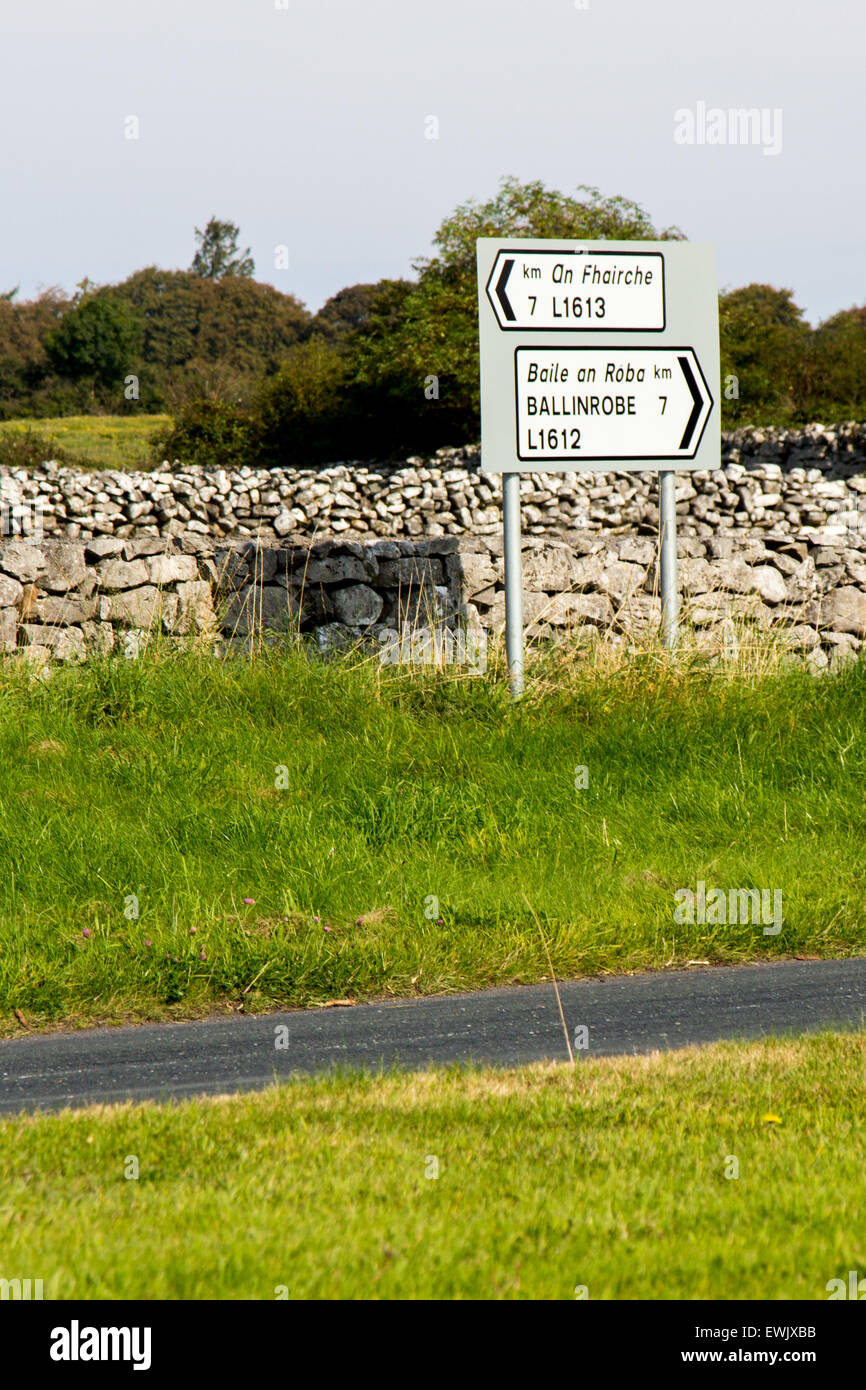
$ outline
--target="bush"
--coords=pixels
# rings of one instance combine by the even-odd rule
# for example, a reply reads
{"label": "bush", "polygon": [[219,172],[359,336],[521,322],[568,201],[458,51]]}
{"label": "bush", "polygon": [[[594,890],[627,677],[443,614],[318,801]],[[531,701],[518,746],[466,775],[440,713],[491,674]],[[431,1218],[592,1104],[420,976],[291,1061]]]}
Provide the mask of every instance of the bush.
{"label": "bush", "polygon": [[198,464],[205,467],[236,468],[250,463],[257,450],[249,413],[241,404],[224,401],[199,398],[190,402],[183,410],[168,433],[157,432],[151,441],[160,458]]}

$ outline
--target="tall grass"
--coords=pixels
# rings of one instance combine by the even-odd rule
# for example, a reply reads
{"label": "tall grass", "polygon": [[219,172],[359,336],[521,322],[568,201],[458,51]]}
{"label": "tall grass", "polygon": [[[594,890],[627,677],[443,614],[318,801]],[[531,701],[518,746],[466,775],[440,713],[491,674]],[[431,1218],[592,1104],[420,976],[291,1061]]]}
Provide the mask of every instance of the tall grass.
{"label": "tall grass", "polygon": [[[155,649],[134,660],[107,656],[41,678],[11,665],[0,671],[0,1014],[7,1028],[62,1020],[159,1016],[444,990],[544,978],[550,971],[532,912],[537,913],[559,975],[782,955],[863,953],[864,922],[866,669],[862,663],[821,678],[783,664],[672,662],[649,650],[634,656],[539,654],[530,660],[526,699],[512,706],[496,649],[485,676],[387,668],[356,654],[322,663],[299,650],[260,650],[252,661]],[[677,925],[673,893],[702,879],[711,887],[777,889],[783,892],[784,926],[774,938],[755,925]]]}

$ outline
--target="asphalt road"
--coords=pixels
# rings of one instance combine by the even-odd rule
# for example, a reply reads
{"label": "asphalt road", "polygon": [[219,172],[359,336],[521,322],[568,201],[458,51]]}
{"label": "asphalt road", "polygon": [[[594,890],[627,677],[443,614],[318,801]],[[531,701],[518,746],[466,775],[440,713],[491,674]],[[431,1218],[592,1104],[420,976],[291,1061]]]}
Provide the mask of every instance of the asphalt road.
{"label": "asphalt road", "polygon": [[[426,999],[210,1020],[193,1023],[93,1029],[0,1041],[0,1112],[29,1111],[134,1099],[166,1099],[260,1088],[279,1078],[318,1072],[335,1065],[371,1068],[473,1062],[506,1066],[542,1060],[566,1060],[567,1052],[553,986],[548,983]],[[571,1038],[578,1024],[588,1027],[588,1055],[639,1053],[731,1038],[747,1038],[866,1026],[866,958],[839,961],[787,962],[737,967],[702,968],[560,983],[560,993]],[[279,1028],[287,1028],[287,1048],[276,1048]]]}

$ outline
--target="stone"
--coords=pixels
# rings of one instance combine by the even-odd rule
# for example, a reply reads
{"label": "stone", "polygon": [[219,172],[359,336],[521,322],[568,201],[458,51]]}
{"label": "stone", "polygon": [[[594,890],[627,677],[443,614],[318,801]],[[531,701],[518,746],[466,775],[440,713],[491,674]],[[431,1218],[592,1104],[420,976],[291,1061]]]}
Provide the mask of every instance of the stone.
{"label": "stone", "polygon": [[274,549],[256,544],[244,546],[242,552],[246,561],[250,579],[255,583],[261,585],[269,584],[273,580],[277,566],[277,553]]}
{"label": "stone", "polygon": [[661,616],[661,604],[658,596],[644,593],[634,593],[620,606],[616,614],[616,625],[626,633],[645,633],[659,625]]}
{"label": "stone", "polygon": [[176,595],[178,602],[177,615],[171,630],[178,635],[210,632],[216,628],[217,620],[212,599],[211,587],[207,581],[197,579],[177,584]]}
{"label": "stone", "polygon": [[24,594],[24,589],[21,583],[16,579],[0,574],[0,606],[9,607],[20,605]]}
{"label": "stone", "polygon": [[[371,544],[370,551],[379,559],[389,560],[401,558],[402,551],[398,544],[390,540],[380,540]],[[457,540],[455,538],[446,538],[451,539]]]}
{"label": "stone", "polygon": [[810,649],[819,645],[820,640],[818,632],[811,626],[803,624],[795,624],[784,631],[783,637],[786,644],[792,650]]}
{"label": "stone", "polygon": [[[349,581],[364,581],[375,576],[378,568],[371,571],[371,564],[365,564],[362,560],[350,555],[332,556],[321,559],[311,559],[305,570],[304,579],[309,583],[345,583]],[[375,557],[370,557],[372,565],[376,565]]]}
{"label": "stone", "polygon": [[281,586],[259,586],[247,585],[229,598],[222,619],[222,630],[225,634],[242,636],[265,629],[288,633],[294,625],[299,611],[297,602],[292,592]]}
{"label": "stone", "polygon": [[838,632],[848,633],[860,638],[866,637],[866,593],[853,586],[844,586],[834,590],[825,597],[823,604],[823,622]]}
{"label": "stone", "polygon": [[381,587],[403,588],[441,583],[443,577],[442,562],[438,559],[409,557],[398,560],[381,560],[378,566],[378,581]]}
{"label": "stone", "polygon": [[21,624],[18,631],[26,645],[47,648],[55,659],[63,661],[83,660],[86,655],[86,648],[83,631],[78,627],[57,628],[37,625]]}
{"label": "stone", "polygon": [[197,581],[199,577],[197,559],[191,555],[163,555],[149,556],[145,562],[147,579],[153,584],[163,586],[177,582]]}
{"label": "stone", "polygon": [[587,622],[598,626],[607,626],[613,622],[614,613],[610,598],[602,594],[580,593],[565,593],[552,596],[544,616],[546,622],[555,627],[576,625]]}
{"label": "stone", "polygon": [[[689,557],[680,561],[678,567],[678,578],[681,592],[690,595],[700,594],[709,592],[715,588],[718,581],[716,569],[707,559]],[[654,575],[654,584],[658,589],[658,578]]]}
{"label": "stone", "polygon": [[109,622],[83,622],[82,627],[86,648],[100,652],[110,652],[115,646],[115,630]]}
{"label": "stone", "polygon": [[17,659],[27,664],[36,667],[46,666],[52,658],[52,649],[46,645],[33,643],[29,643],[17,649]]}
{"label": "stone", "polygon": [[622,602],[631,594],[643,587],[647,575],[642,566],[611,559],[604,567],[598,586],[604,592],[608,594],[617,602]]}
{"label": "stone", "polygon": [[605,556],[597,551],[596,553],[577,557],[573,562],[572,577],[572,584],[576,587],[587,587],[592,586],[598,588],[602,587],[605,570]]}
{"label": "stone", "polygon": [[[439,537],[427,538],[418,541],[415,546],[416,553],[420,556],[447,556],[452,555],[459,549],[460,539],[455,536],[443,536]],[[395,558],[382,556],[382,558]]]}
{"label": "stone", "polygon": [[97,611],[97,599],[85,598],[75,594],[65,595],[49,595],[38,599],[29,609],[29,617],[38,622],[60,626],[79,625],[92,619]]}
{"label": "stone", "polygon": [[628,562],[648,566],[655,562],[657,548],[655,543],[646,538],[628,537],[619,544],[619,559]]}
{"label": "stone", "polygon": [[109,558],[100,562],[97,566],[98,583],[101,589],[106,592],[119,592],[147,585],[148,577],[147,567],[143,559],[128,560]]}
{"label": "stone", "polygon": [[123,552],[125,543],[121,538],[101,537],[87,542],[85,546],[85,559],[91,563],[99,561],[108,557],[115,556]]}
{"label": "stone", "polygon": [[575,559],[565,546],[543,546],[525,553],[523,561],[523,577],[525,585],[534,590],[554,591],[568,589],[574,580],[575,572]]}
{"label": "stone", "polygon": [[57,593],[64,593],[77,587],[86,577],[87,570],[83,545],[51,542],[46,548],[46,565],[39,575],[39,584],[41,588]]}
{"label": "stone", "polygon": [[[454,592],[470,598],[495,584],[501,579],[502,571],[501,567],[496,565],[489,554],[449,554],[444,561],[447,578]],[[528,581],[524,571],[524,585]]]}
{"label": "stone", "polygon": [[[524,623],[527,630],[538,622],[550,622],[550,614],[555,612],[556,596],[552,597],[542,592],[524,591],[523,600]],[[502,632],[505,624],[505,606],[504,593],[500,593],[485,614],[480,615],[481,625],[495,632]]]}
{"label": "stone", "polygon": [[328,598],[329,606],[338,621],[349,626],[367,626],[375,622],[382,612],[383,598],[374,590],[363,583],[331,591]]}
{"label": "stone", "polygon": [[18,613],[15,607],[0,608],[0,651],[7,653],[15,651],[17,645]]}
{"label": "stone", "polygon": [[146,585],[139,588],[104,596],[100,604],[99,615],[101,620],[108,620],[122,626],[145,629],[156,627],[160,622],[162,610],[162,596],[157,587]]}
{"label": "stone", "polygon": [[321,655],[325,655],[345,651],[357,642],[357,636],[348,626],[342,623],[330,623],[319,626],[315,632],[316,645]]}
{"label": "stone", "polygon": [[220,548],[216,550],[212,561],[215,571],[215,582],[218,589],[224,591],[240,588],[248,582],[250,575],[250,571],[245,558],[237,550]]}
{"label": "stone", "polygon": [[732,615],[740,619],[758,622],[758,627],[767,627],[773,622],[773,610],[763,603],[757,594],[733,597],[719,592],[713,592],[699,596],[694,601],[694,605],[685,605],[684,616],[696,627],[710,625]]}
{"label": "stone", "polygon": [[720,587],[739,594],[757,593],[768,603],[783,603],[788,595],[784,579],[777,569],[767,565],[750,566],[740,559],[721,564],[718,570]]}
{"label": "stone", "polygon": [[11,541],[0,545],[0,572],[12,576],[22,582],[32,582],[46,567],[46,561],[41,550],[35,546],[22,541]]}
{"label": "stone", "polygon": [[134,560],[142,557],[165,552],[166,541],[153,535],[153,538],[141,537],[125,542],[123,548],[123,558],[128,561]]}

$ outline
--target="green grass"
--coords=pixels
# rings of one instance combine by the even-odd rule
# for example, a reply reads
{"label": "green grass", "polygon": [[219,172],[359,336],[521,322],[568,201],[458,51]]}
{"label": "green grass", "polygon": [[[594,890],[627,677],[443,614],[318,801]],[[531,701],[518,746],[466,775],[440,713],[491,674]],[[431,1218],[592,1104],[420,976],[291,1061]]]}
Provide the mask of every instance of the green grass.
{"label": "green grass", "polygon": [[[47,682],[7,664],[0,683],[0,1030],[18,1030],[17,1009],[31,1026],[83,1021],[195,1016],[214,1009],[258,1010],[338,999],[434,993],[550,977],[543,935],[559,976],[797,955],[842,956],[866,953],[863,904],[866,857],[866,664],[818,679],[801,670],[771,669],[761,676],[637,658],[610,670],[557,657],[535,659],[525,702],[513,708],[496,661],[485,678],[409,673],[346,658],[326,663],[265,652],[254,660],[220,661],[199,655],[109,659],[55,672]],[[700,880],[709,887],[781,890],[784,924],[778,936],[766,936],[760,925],[677,925],[673,893]],[[588,767],[589,786],[575,789],[575,766]]]}
{"label": "green grass", "polygon": [[864,1034],[710,1047],[517,1070],[327,1076],[234,1098],[92,1110],[0,1121],[0,1276],[43,1278],[46,1299],[481,1298],[572,1299],[581,1285],[591,1299],[827,1299],[827,1281],[866,1271],[863,1201]]}
{"label": "green grass", "polygon": [[72,416],[31,420],[15,420],[0,422],[0,462],[16,463],[15,457],[4,458],[4,443],[8,442],[12,449],[26,450],[29,456],[35,457],[34,450],[42,454],[44,460],[56,457],[68,465],[88,469],[152,469],[160,466],[163,460],[156,456],[150,439],[156,432],[165,433],[171,424],[171,417],[159,414],[126,416]]}

